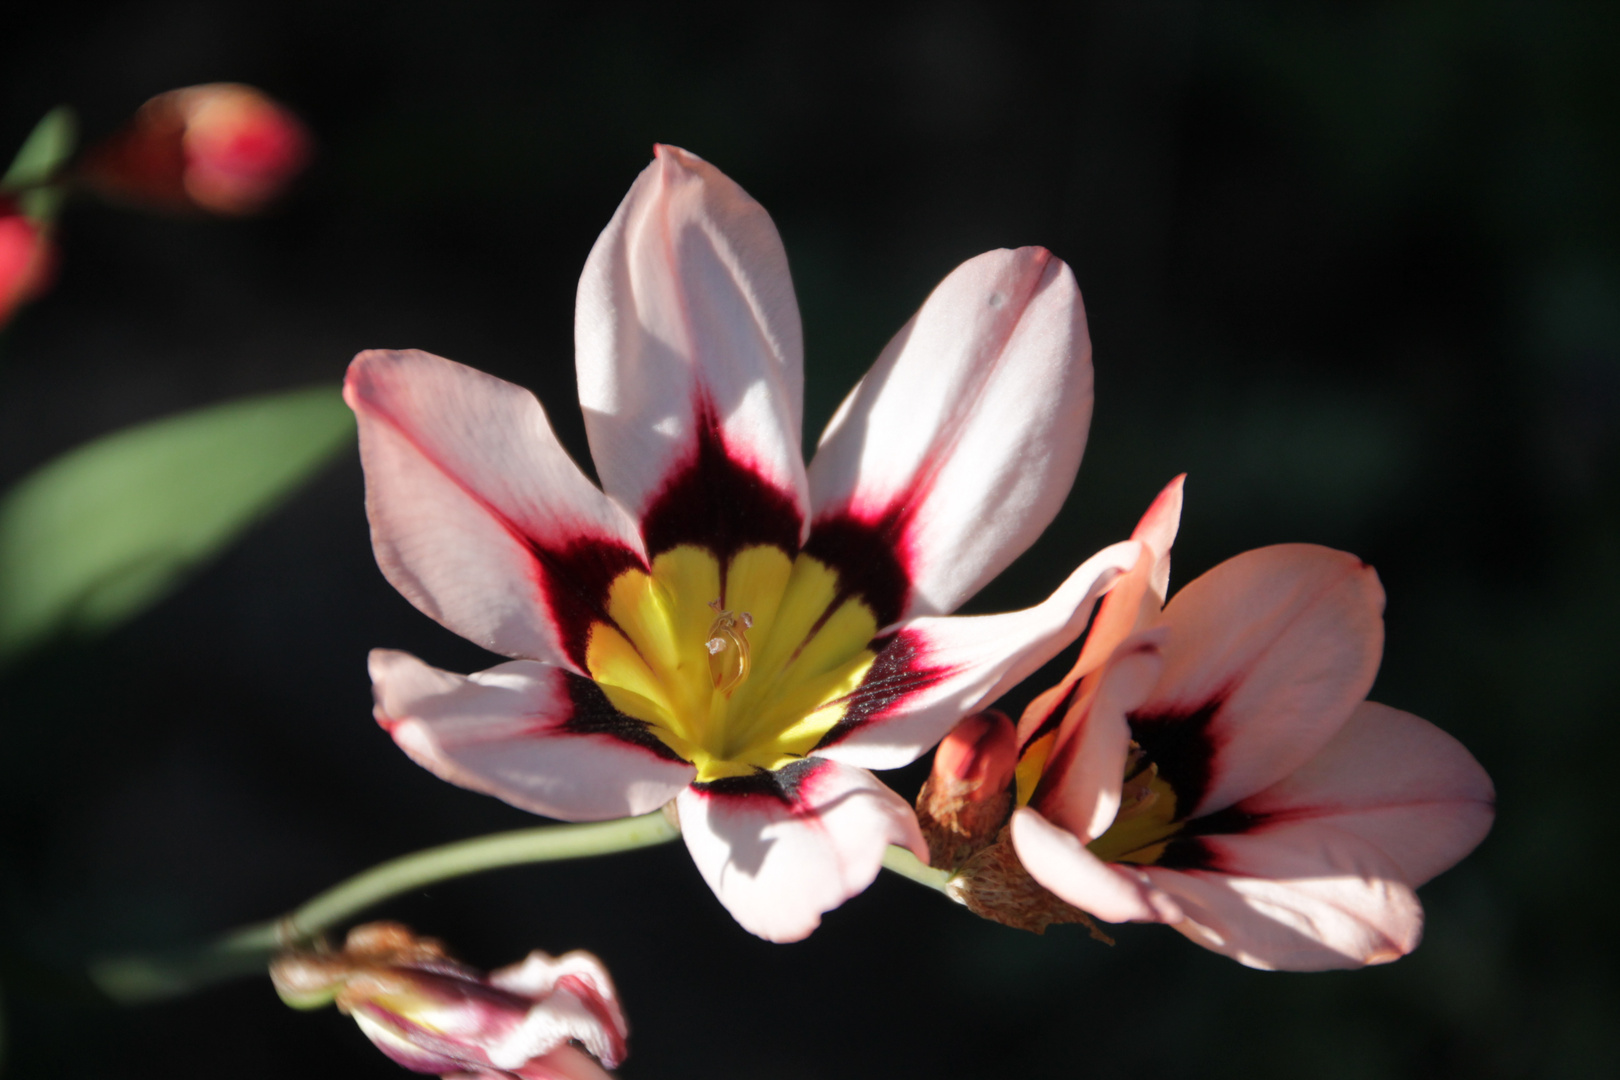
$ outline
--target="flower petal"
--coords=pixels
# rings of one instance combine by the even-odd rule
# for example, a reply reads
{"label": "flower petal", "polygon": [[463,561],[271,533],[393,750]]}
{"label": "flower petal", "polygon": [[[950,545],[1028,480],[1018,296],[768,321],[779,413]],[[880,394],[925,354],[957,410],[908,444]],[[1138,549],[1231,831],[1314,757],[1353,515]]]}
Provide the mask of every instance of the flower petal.
{"label": "flower petal", "polygon": [[537,400],[523,388],[447,360],[414,350],[362,352],[350,366],[343,395],[357,415],[373,542],[378,562],[388,580],[418,608],[464,637],[496,652],[582,668],[585,636],[605,601],[607,586],[618,572],[644,563],[639,535],[629,516],[588,481],[557,441]]}
{"label": "flower petal", "polygon": [[1171,548],[1178,531],[1183,505],[1183,492],[1186,473],[1176,477],[1160,492],[1133,530],[1132,539],[1142,540],[1154,554],[1154,567],[1151,577],[1151,585],[1161,607],[1168,596]]}
{"label": "flower petal", "polygon": [[1054,824],[1075,834],[1082,844],[1100,836],[1115,819],[1121,804],[1122,778],[1131,739],[1126,714],[1138,707],[1154,686],[1162,667],[1163,631],[1151,630],[1119,647],[1110,658],[1107,667],[1063,721],[1030,803]]}
{"label": "flower petal", "polygon": [[[801,446],[802,338],[797,306],[782,244],[768,213],[733,181],[704,160],[675,147],[659,146],[595,245],[580,281],[576,312],[577,365],[581,403],[595,463],[605,489],[645,520],[649,555],[731,525],[773,531],[764,539],[794,551],[800,541],[808,503]],[[762,538],[750,535],[709,541],[711,547],[733,549]],[[680,477],[697,469],[701,477],[681,484]]]}
{"label": "flower petal", "polygon": [[[513,1075],[525,1080],[612,1080],[612,1076],[585,1052],[571,1045],[565,1045],[514,1071]],[[447,1077],[442,1080],[487,1080],[488,1073],[482,1075],[468,1074]]]}
{"label": "flower petal", "polygon": [[1261,836],[1281,830],[1339,829],[1362,838],[1390,857],[1400,869],[1403,880],[1415,888],[1459,861],[1485,837],[1494,819],[1494,788],[1483,768],[1457,740],[1422,718],[1372,702],[1363,702],[1332,740],[1298,771],[1235,807],[1244,816],[1259,819]]}
{"label": "flower petal", "polygon": [[576,951],[554,958],[536,950],[520,964],[490,973],[491,985],[537,1000],[520,1023],[487,1049],[491,1064],[504,1069],[519,1069],[530,1060],[549,1053],[575,1039],[608,1067],[616,1067],[625,1058],[628,1029],[611,980],[601,962],[588,952]]}
{"label": "flower petal", "polygon": [[1017,726],[1020,745],[1026,746],[1061,723],[1082,691],[1081,680],[1102,668],[1123,641],[1155,620],[1163,606],[1169,577],[1170,549],[1178,529],[1185,474],[1175,478],[1162,490],[1133,531],[1132,539],[1142,541],[1145,548],[1131,572],[1115,582],[1101,601],[1075,664],[1059,683],[1039,694],[1027,707]]}
{"label": "flower petal", "polygon": [[806,550],[841,570],[863,562],[874,542],[890,547],[904,570],[909,588],[895,618],[950,612],[1003,569],[1035,539],[1056,514],[1075,479],[1093,406],[1090,349],[1081,299],[1069,268],[1042,248],[991,251],[962,264],[939,285],[840,407],[823,436],[809,471],[814,521]]}
{"label": "flower petal", "polygon": [[858,688],[844,702],[844,715],[815,748],[816,754],[865,768],[887,769],[906,765],[941,739],[963,716],[985,708],[1073,641],[1083,629],[1094,603],[1115,578],[1135,563],[1142,546],[1129,540],[1099,551],[1078,568],[1044,603],[1021,611],[984,616],[922,617],[900,625]]}
{"label": "flower petal", "polygon": [[1022,806],[1011,816],[1011,837],[1020,861],[1036,881],[1064,901],[1108,922],[1142,921],[1176,923],[1182,916],[1179,907],[1135,868],[1106,863],[1094,856],[1074,834],[1046,820],[1037,810]]}
{"label": "flower petal", "polygon": [[1279,829],[1244,835],[1203,837],[1205,868],[1179,870],[1158,865],[1144,868],[1153,885],[1174,897],[1187,917],[1176,928],[1200,944],[1254,968],[1303,971],[1348,968],[1388,962],[1414,950],[1422,936],[1422,907],[1394,862],[1368,842],[1348,832],[1322,827],[1311,829]]}
{"label": "flower petal", "polygon": [[1383,591],[1373,570],[1351,555],[1312,545],[1292,544],[1252,550],[1227,561],[1186,586],[1168,603],[1157,625],[1169,628],[1163,675],[1151,698],[1131,714],[1132,734],[1177,793],[1179,817],[1197,817],[1226,807],[1276,782],[1304,763],[1337,732],[1370,688],[1381,656]]}
{"label": "flower petal", "polygon": [[[537,1000],[560,994],[568,996],[582,1008],[589,1022],[581,1026],[585,1034],[570,1031],[568,1037],[576,1038],[609,1067],[615,1067],[624,1059],[629,1031],[612,979],[600,960],[588,952],[576,950],[555,958],[537,949],[521,962],[489,973],[487,982],[500,989]],[[551,1049],[546,1032],[553,1027],[551,1021],[536,1018],[532,1015],[490,1055],[499,1065],[502,1060],[524,1061]],[[577,1022],[578,1009],[569,1011]]]}
{"label": "flower petal", "polygon": [[514,661],[468,677],[433,668],[400,651],[373,650],[370,660],[378,721],[413,760],[449,782],[497,797],[524,810],[566,820],[602,820],[650,812],[672,799],[696,774],[692,766],[678,759],[638,722],[613,710],[594,683],[558,668],[529,661]]}
{"label": "flower petal", "polygon": [[689,850],[705,880],[744,928],[767,940],[782,942],[803,939],[819,925],[820,916],[866,888],[877,877],[886,848],[892,844],[907,847],[926,863],[927,848],[910,806],[867,771],[813,757],[782,769],[688,788],[677,799],[681,825]]}

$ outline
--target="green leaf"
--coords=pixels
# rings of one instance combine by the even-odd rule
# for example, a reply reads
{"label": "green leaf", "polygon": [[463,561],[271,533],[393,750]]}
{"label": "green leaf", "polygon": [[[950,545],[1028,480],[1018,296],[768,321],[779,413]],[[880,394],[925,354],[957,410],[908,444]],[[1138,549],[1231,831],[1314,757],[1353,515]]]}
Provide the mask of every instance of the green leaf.
{"label": "green leaf", "polygon": [[25,141],[0,181],[0,191],[24,190],[18,200],[24,213],[38,221],[51,221],[59,208],[63,193],[59,185],[48,186],[72,154],[76,144],[77,122],[73,109],[64,105],[51,110],[38,123]]}
{"label": "green leaf", "polygon": [[53,636],[102,632],[140,612],[169,592],[186,572],[218,552],[353,441],[354,420],[334,388],[320,387],[237,400],[133,427],[95,440],[41,467],[0,499],[0,663]]}

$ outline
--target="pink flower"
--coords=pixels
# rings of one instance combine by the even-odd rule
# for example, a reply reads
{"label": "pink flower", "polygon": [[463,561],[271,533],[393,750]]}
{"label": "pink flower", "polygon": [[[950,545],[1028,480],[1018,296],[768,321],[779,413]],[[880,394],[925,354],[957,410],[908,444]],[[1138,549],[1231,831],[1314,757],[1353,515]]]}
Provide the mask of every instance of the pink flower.
{"label": "pink flower", "polygon": [[45,228],[22,213],[11,198],[0,197],[0,325],[4,325],[16,309],[42,292],[48,286],[52,261],[52,247]]}
{"label": "pink flower", "polygon": [[[1316,970],[1388,962],[1413,950],[1421,937],[1422,909],[1413,889],[1466,856],[1492,824],[1494,792],[1488,776],[1461,744],[1423,719],[1365,700],[1381,655],[1383,593],[1374,571],[1349,554],[1309,545],[1281,545],[1243,553],[1193,581],[1162,609],[1181,501],[1180,477],[1157,500],[1133,535],[1148,546],[1137,566],[1106,596],[1074,671],[1030,705],[1019,726],[1018,804],[1005,835],[1031,879],[1062,901],[1105,921],[1163,921],[1202,945],[1257,968]],[[1006,892],[1005,868],[986,853],[987,886]],[[956,891],[974,907],[974,863],[968,863]]]}
{"label": "pink flower", "polygon": [[308,951],[283,953],[271,964],[271,978],[284,1001],[297,1008],[318,1008],[335,1002],[389,1058],[413,1071],[457,1078],[520,1077],[529,1080],[604,1080],[608,1075],[593,1058],[612,1069],[624,1059],[627,1029],[609,973],[594,956],[577,950],[556,958],[536,950],[521,963],[484,975],[449,958],[437,940],[416,938],[407,927],[392,923],[371,923],[352,929],[342,952]]}
{"label": "pink flower", "polygon": [[683,150],[660,146],[590,254],[578,291],[577,380],[600,490],[566,456],[533,396],[508,383],[422,352],[365,352],[352,363],[344,394],[358,416],[374,545],[384,575],[420,609],[467,638],[516,660],[469,678],[436,670],[401,652],[376,651],[370,660],[379,720],[412,758],[448,780],[548,816],[581,821],[647,812],[675,799],[686,844],[705,879],[746,929],[772,940],[802,939],[828,911],[870,884],[890,843],[925,851],[912,810],[866,770],[903,766],[1078,635],[1096,595],[1136,558],[1137,544],[1116,545],[1079,568],[1045,603],[1022,612],[967,618],[946,617],[1030,543],[1059,509],[1077,470],[1092,404],[1089,347],[1080,297],[1068,268],[1041,249],[987,252],[958,268],[933,293],[836,413],[808,469],[800,457],[802,351],[799,318],[782,244],[766,212],[720,171]]}
{"label": "pink flower", "polygon": [[81,172],[88,183],[107,195],[170,209],[199,209],[213,213],[233,215],[255,213],[279,195],[307,165],[311,155],[311,139],[303,124],[288,109],[253,87],[229,83],[213,83],[169,91],[146,101],[127,127],[88,152]]}

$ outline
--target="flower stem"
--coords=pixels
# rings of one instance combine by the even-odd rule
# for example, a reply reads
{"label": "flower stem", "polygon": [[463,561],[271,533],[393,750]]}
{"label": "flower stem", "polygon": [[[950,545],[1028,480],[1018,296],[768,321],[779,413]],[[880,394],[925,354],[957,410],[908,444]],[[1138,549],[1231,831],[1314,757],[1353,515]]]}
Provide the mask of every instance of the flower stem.
{"label": "flower stem", "polygon": [[885,852],[882,865],[887,869],[920,884],[949,895],[946,886],[953,876],[950,871],[933,868],[921,862],[909,850],[891,845]]}
{"label": "flower stem", "polygon": [[382,863],[324,891],[281,918],[239,928],[204,946],[171,953],[110,958],[91,963],[88,976],[99,989],[121,1004],[137,1004],[179,996],[213,982],[262,970],[275,950],[307,942],[377,903],[431,884],[502,867],[586,857],[657,845],[679,837],[679,828],[661,810],[646,815],[599,823],[545,826],[488,835],[424,850]]}

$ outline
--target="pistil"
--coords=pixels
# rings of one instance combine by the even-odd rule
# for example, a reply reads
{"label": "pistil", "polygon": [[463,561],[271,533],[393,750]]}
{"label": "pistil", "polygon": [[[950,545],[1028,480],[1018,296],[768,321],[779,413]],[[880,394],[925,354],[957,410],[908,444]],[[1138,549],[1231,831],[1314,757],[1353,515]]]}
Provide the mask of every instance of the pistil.
{"label": "pistil", "polygon": [[720,599],[712,600],[709,605],[717,614],[709,629],[705,647],[709,655],[709,666],[715,692],[727,697],[747,678],[750,668],[750,652],[746,631],[754,625],[749,612],[736,612],[722,608]]}

